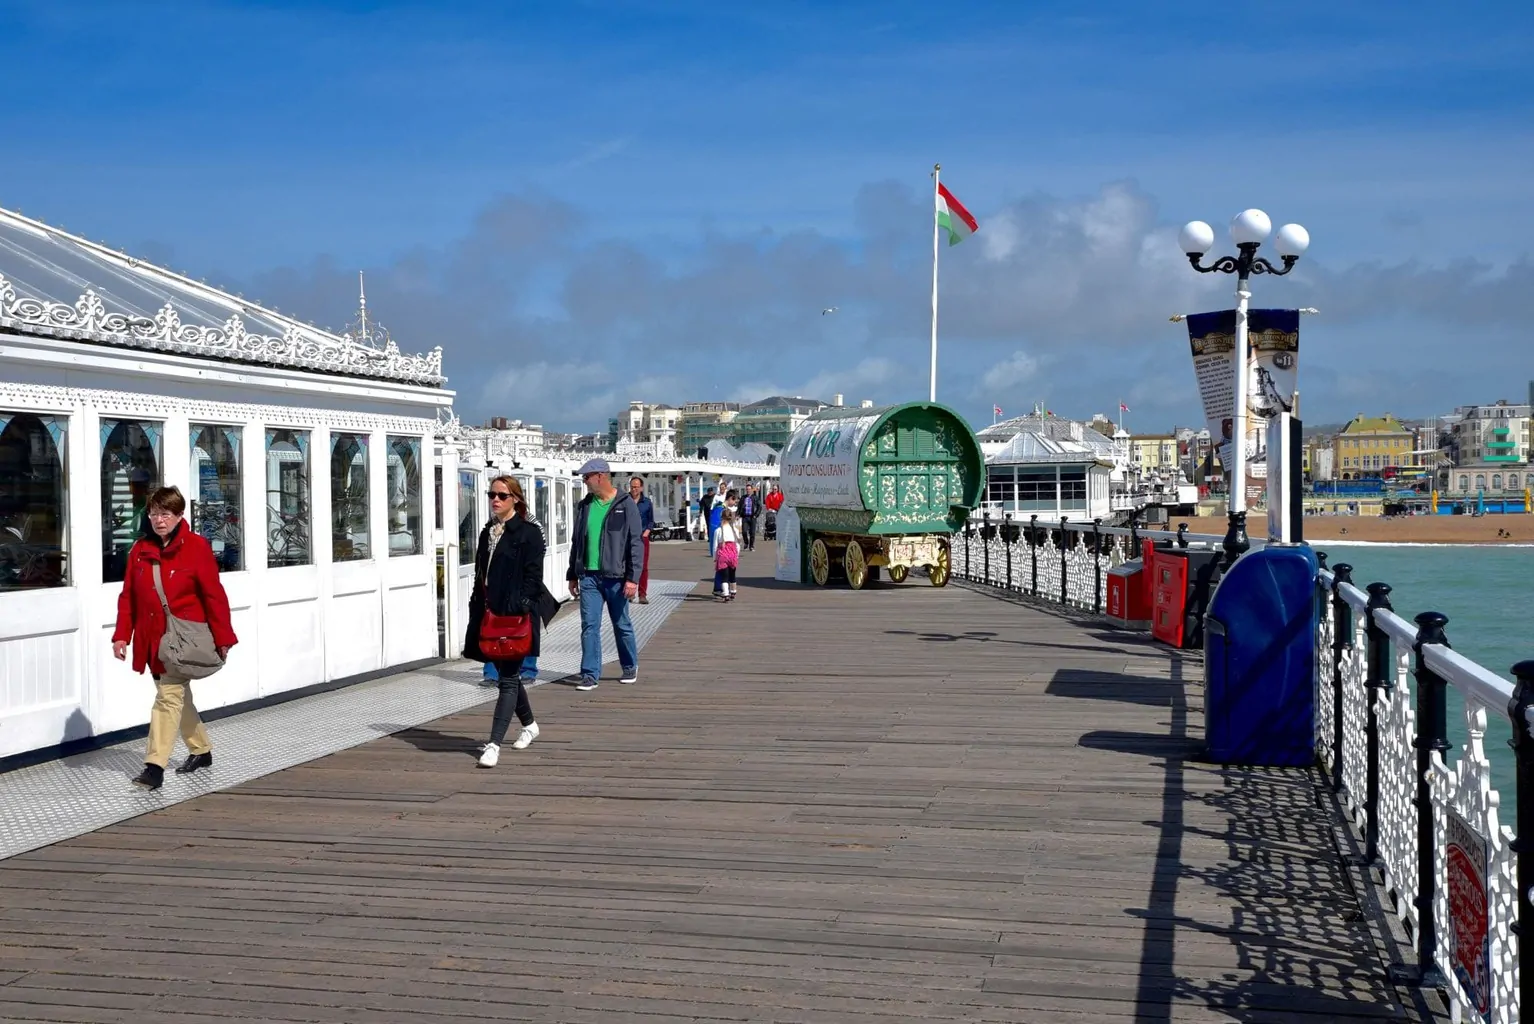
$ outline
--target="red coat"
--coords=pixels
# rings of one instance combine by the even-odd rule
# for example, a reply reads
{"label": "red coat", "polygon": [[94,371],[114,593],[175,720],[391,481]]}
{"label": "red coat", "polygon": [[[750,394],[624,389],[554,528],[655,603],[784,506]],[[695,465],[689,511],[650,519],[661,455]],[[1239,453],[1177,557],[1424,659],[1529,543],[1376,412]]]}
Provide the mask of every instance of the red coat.
{"label": "red coat", "polygon": [[775,512],[780,509],[784,501],[784,494],[780,491],[775,491],[767,496],[764,500],[764,504],[767,509]]}
{"label": "red coat", "polygon": [[153,577],[153,563],[161,563],[162,580],[172,614],[179,618],[208,623],[216,647],[231,647],[238,642],[232,626],[228,599],[220,580],[217,564],[208,541],[191,530],[183,520],[162,551],[156,538],[141,538],[131,547],[118,606],[118,616],[112,642],[132,640],[134,672],[142,673],[147,666],[157,676],[165,673],[156,653],[165,629],[165,619]]}

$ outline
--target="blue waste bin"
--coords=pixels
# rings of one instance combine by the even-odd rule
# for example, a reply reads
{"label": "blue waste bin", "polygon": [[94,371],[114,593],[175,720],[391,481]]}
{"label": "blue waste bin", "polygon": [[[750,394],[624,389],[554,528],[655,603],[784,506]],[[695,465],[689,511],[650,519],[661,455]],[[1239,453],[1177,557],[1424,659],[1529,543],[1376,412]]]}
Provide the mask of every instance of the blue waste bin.
{"label": "blue waste bin", "polygon": [[1273,545],[1244,555],[1222,576],[1207,612],[1205,642],[1205,731],[1209,757],[1217,763],[1274,766],[1307,766],[1314,763],[1314,703],[1316,607],[1314,597],[1319,564],[1308,545]]}

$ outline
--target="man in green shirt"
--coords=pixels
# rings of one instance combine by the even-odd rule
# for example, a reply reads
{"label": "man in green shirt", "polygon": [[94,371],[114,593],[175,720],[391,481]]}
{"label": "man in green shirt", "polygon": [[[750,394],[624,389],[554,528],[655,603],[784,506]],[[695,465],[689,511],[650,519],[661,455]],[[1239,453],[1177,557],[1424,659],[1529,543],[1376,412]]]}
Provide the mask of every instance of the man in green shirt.
{"label": "man in green shirt", "polygon": [[640,512],[630,494],[619,492],[612,482],[610,465],[603,459],[593,458],[578,470],[588,492],[576,510],[567,580],[573,597],[580,600],[582,628],[582,660],[576,689],[595,690],[601,670],[601,617],[604,606],[613,625],[623,684],[637,682],[637,642],[627,606],[636,595],[643,568],[643,526]]}

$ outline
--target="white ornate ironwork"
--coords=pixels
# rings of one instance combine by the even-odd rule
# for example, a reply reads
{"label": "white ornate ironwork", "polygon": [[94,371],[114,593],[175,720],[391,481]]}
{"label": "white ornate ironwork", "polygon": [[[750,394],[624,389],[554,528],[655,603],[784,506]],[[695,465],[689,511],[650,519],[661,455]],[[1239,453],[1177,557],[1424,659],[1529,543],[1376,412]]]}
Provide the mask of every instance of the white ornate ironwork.
{"label": "white ornate ironwork", "polygon": [[100,296],[91,288],[72,304],[47,301],[19,294],[10,281],[0,274],[0,327],[18,332],[139,349],[436,386],[443,385],[441,346],[423,355],[403,354],[391,339],[379,349],[347,334],[338,335],[290,322],[281,337],[249,332],[240,314],[234,312],[221,326],[207,327],[183,323],[177,309],[168,301],[152,318],[108,310]]}
{"label": "white ornate ironwork", "polygon": [[1510,1024],[1517,1020],[1517,940],[1510,928],[1516,920],[1516,861],[1511,847],[1513,832],[1499,823],[1500,793],[1491,785],[1491,766],[1485,754],[1486,708],[1466,694],[1463,707],[1469,741],[1451,768],[1435,753],[1430,771],[1434,816],[1436,890],[1434,913],[1439,925],[1439,969],[1449,981],[1451,996],[1463,1006],[1475,1005],[1455,975],[1450,958],[1454,928],[1450,911],[1447,863],[1447,809],[1452,809],[1487,841],[1486,889],[1490,946],[1489,979],[1492,985],[1491,1024]]}

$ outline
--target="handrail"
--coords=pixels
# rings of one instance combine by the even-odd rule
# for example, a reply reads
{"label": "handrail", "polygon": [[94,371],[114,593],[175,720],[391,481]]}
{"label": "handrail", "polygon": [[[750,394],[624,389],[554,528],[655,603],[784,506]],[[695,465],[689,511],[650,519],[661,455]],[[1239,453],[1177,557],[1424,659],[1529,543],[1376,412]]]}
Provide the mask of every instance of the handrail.
{"label": "handrail", "polygon": [[1345,600],[1354,611],[1360,614],[1366,614],[1368,609],[1369,595],[1350,583],[1344,583],[1336,588],[1337,593]]}
{"label": "handrail", "polygon": [[1514,692],[1513,684],[1449,647],[1436,644],[1424,644],[1421,648],[1422,656],[1428,667],[1448,683],[1474,699],[1484,708],[1504,712],[1510,705]]}
{"label": "handrail", "polygon": [[1416,625],[1407,621],[1388,609],[1375,612],[1375,622],[1387,635],[1394,642],[1409,648],[1415,645],[1418,632]]}

